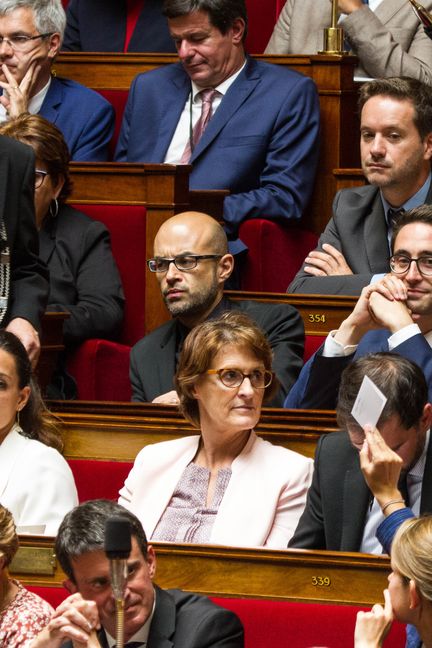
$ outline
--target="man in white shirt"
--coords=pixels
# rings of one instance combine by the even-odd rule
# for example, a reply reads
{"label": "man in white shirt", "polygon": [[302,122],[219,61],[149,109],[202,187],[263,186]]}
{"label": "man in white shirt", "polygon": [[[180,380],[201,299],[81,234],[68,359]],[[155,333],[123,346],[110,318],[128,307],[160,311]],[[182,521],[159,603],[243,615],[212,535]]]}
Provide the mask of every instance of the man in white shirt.
{"label": "man in white shirt", "polygon": [[[312,80],[283,66],[272,65],[246,57],[244,45],[247,28],[247,14],[244,0],[164,0],[164,13],[181,62],[138,75],[131,85],[116,153],[116,160],[149,163],[191,163],[190,189],[227,189],[231,194],[224,199],[223,216],[232,254],[242,252],[246,247],[237,239],[239,223],[251,218],[295,220],[300,218],[312,191],[318,154],[319,124],[319,108],[317,90]],[[205,128],[197,135],[197,125],[205,112]]]}
{"label": "man in white shirt", "polygon": [[421,367],[426,377],[431,400],[432,394],[432,205],[424,205],[402,215],[394,229],[391,248],[393,253],[390,259],[391,272],[381,280],[364,288],[354,310],[341,324],[338,330],[330,333],[323,346],[304,366],[297,381],[285,400],[284,407],[335,409],[342,371],[352,360],[371,352],[392,351],[410,359]]}
{"label": "man in white shirt", "polygon": [[[337,411],[338,426],[344,431],[326,435],[320,439],[316,450],[313,480],[308,495],[306,507],[289,546],[299,548],[357,551],[380,554],[387,545],[379,531],[393,521],[395,526],[400,518],[432,512],[432,447],[429,430],[432,420],[432,407],[428,400],[428,389],[422,372],[412,361],[395,354],[378,353],[362,357],[350,365],[343,374]],[[362,428],[354,418],[351,412],[365,375],[369,377],[387,398],[376,428],[366,425]]]}
{"label": "man in white shirt", "polygon": [[72,159],[76,161],[102,161],[108,159],[108,146],[114,130],[114,111],[111,105],[99,94],[73,81],[51,75],[52,64],[60,49],[66,22],[65,13],[60,0],[0,0],[0,88],[4,89],[0,101],[0,121],[14,118],[25,112],[39,114],[55,124],[62,132],[68,145]]}
{"label": "man in white shirt", "polygon": [[[359,58],[359,66],[356,71],[356,79],[401,76],[411,77],[432,84],[432,42],[425,33],[408,0],[336,0],[340,16],[338,26],[343,28],[348,47]],[[331,0],[287,0],[283,8],[266,49],[266,54],[314,54],[323,49],[323,30],[331,25]],[[422,4],[429,12],[432,8],[432,0],[422,0]]]}
{"label": "man in white shirt", "polygon": [[127,560],[127,581],[124,594],[124,643],[132,642],[133,647],[162,648],[169,646],[193,648],[211,647],[224,648],[242,648],[244,644],[242,626],[235,614],[214,604],[205,597],[176,590],[163,590],[153,584],[156,568],[156,557],[152,546],[148,545],[142,525],[133,514],[114,502],[102,499],[89,501],[75,508],[65,516],[57,535],[55,553],[68,579],[63,584],[72,593],[57,609],[48,625],[31,644],[31,648],[71,648],[76,645],[84,645],[90,648],[113,648],[116,643],[116,604],[111,587],[110,572],[110,563],[104,551],[106,521],[114,516],[128,521],[131,532],[131,552]]}

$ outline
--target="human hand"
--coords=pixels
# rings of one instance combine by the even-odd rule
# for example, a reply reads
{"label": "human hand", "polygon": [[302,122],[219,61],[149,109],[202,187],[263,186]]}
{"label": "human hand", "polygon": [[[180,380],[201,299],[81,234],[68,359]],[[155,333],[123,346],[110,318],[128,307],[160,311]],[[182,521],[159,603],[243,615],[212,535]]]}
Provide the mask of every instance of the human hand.
{"label": "human hand", "polygon": [[5,329],[18,337],[28,353],[33,369],[36,366],[40,352],[40,342],[38,333],[29,321],[18,317],[11,320]]}
{"label": "human hand", "polygon": [[100,626],[96,602],[84,600],[80,594],[77,593],[70,596],[57,607],[48,625],[44,628],[30,645],[30,648],[60,648],[65,639],[72,640],[74,648],[101,648],[95,632]]}
{"label": "human hand", "polygon": [[28,111],[28,105],[31,94],[31,92],[41,68],[41,67],[35,59],[29,67],[21,82],[18,84],[15,78],[10,71],[6,64],[2,64],[2,70],[7,82],[0,81],[0,86],[6,92],[0,98],[0,102],[6,109],[9,118],[14,118]]}
{"label": "human hand", "polygon": [[340,13],[350,14],[355,11],[364,7],[365,6],[362,0],[338,0],[338,8]]}
{"label": "human hand", "polygon": [[357,613],[356,623],[354,637],[354,648],[380,648],[383,644],[383,642],[390,629],[394,617],[389,592],[386,588],[383,593],[385,602],[384,607],[378,604],[374,605],[369,613],[361,611]]}
{"label": "human hand", "polygon": [[179,398],[177,392],[173,390],[154,398],[152,402],[155,403],[169,405],[178,405],[179,403]]}
{"label": "human hand", "polygon": [[353,274],[342,253],[330,244],[324,243],[322,247],[322,251],[315,250],[310,252],[306,258],[304,263],[310,264],[305,266],[304,271],[315,276],[325,276],[348,275]]}
{"label": "human hand", "polygon": [[414,321],[411,312],[404,301],[399,301],[395,299],[391,300],[388,299],[378,292],[374,292],[370,295],[369,302],[369,310],[375,322],[381,328],[388,328],[392,334],[415,322]]}
{"label": "human hand", "polygon": [[398,488],[398,484],[403,462],[399,455],[388,446],[377,428],[366,424],[364,431],[366,436],[359,454],[361,471],[369,488],[381,507],[391,500],[403,499],[401,494]]}
{"label": "human hand", "polygon": [[363,288],[359,298],[353,310],[350,314],[341,324],[335,334],[334,339],[344,345],[354,345],[358,344],[365,333],[373,329],[380,328],[380,325],[376,323],[369,308],[369,299],[374,290],[375,283]]}

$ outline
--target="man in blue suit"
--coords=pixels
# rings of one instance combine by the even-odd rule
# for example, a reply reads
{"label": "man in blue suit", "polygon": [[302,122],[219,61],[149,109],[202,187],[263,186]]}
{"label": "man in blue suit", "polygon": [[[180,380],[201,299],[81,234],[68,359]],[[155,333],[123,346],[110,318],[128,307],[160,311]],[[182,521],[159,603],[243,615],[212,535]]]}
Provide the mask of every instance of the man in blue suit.
{"label": "man in blue suit", "polygon": [[66,21],[64,11],[60,0],[0,0],[0,87],[4,90],[0,100],[0,122],[16,117],[25,112],[38,113],[55,124],[62,132],[70,150],[72,159],[76,161],[103,161],[108,159],[108,146],[114,130],[114,111],[111,105],[97,93],[71,80],[51,76],[51,67],[60,48]]}
{"label": "man in blue suit", "polygon": [[323,346],[304,366],[297,381],[285,401],[284,406],[290,408],[314,408],[335,409],[342,370],[355,359],[368,353],[386,351],[397,353],[415,362],[424,372],[429,387],[429,399],[432,399],[432,206],[426,204],[402,214],[394,227],[391,245],[392,253],[390,260],[391,273],[378,282],[365,287],[352,313],[341,324],[339,329],[330,333]]}
{"label": "man in blue suit", "polygon": [[[312,191],[318,154],[319,110],[317,91],[311,79],[285,68],[256,61],[245,55],[244,44],[247,28],[247,14],[244,0],[165,0],[164,9],[171,35],[176,45],[180,62],[137,76],[131,86],[116,154],[118,161],[157,163],[189,163],[193,166],[189,183],[192,189],[228,189],[232,193],[224,201],[224,218],[226,231],[231,242],[236,238],[239,224],[248,218],[299,219]],[[201,115],[203,104],[201,91],[213,88],[217,91],[212,101],[208,124],[200,140],[196,142],[194,129]],[[230,252],[240,252],[243,246],[230,244]]]}

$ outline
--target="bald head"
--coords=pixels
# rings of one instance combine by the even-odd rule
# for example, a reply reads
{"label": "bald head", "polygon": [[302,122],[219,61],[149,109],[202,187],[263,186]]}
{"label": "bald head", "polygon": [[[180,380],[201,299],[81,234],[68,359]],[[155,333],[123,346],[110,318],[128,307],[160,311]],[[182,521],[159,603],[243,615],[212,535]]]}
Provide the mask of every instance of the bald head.
{"label": "bald head", "polygon": [[[179,318],[189,328],[206,319],[223,297],[224,283],[232,273],[234,261],[232,255],[228,253],[228,244],[226,235],[220,224],[207,214],[196,212],[185,212],[174,216],[163,223],[155,237],[154,246],[154,258],[170,260],[166,270],[157,273],[157,277],[166,306],[172,315]],[[194,257],[196,262],[191,268],[183,269],[182,257]]]}
{"label": "bald head", "polygon": [[195,244],[204,244],[208,246],[209,253],[224,255],[228,253],[228,243],[226,235],[221,225],[212,217],[204,213],[191,211],[181,213],[174,216],[169,219],[162,224],[155,238],[154,247],[154,255],[160,255],[157,251],[158,247],[158,243],[161,239],[166,243],[171,240],[175,241],[180,239],[191,246]]}

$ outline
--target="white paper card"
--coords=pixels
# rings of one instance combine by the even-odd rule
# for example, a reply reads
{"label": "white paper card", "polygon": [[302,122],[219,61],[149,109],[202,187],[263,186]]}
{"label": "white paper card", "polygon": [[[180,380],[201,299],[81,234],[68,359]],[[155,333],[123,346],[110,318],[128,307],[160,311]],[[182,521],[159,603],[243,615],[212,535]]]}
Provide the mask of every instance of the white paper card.
{"label": "white paper card", "polygon": [[386,403],[387,399],[383,393],[379,389],[367,375],[363,380],[351,413],[362,428],[367,424],[375,427]]}

